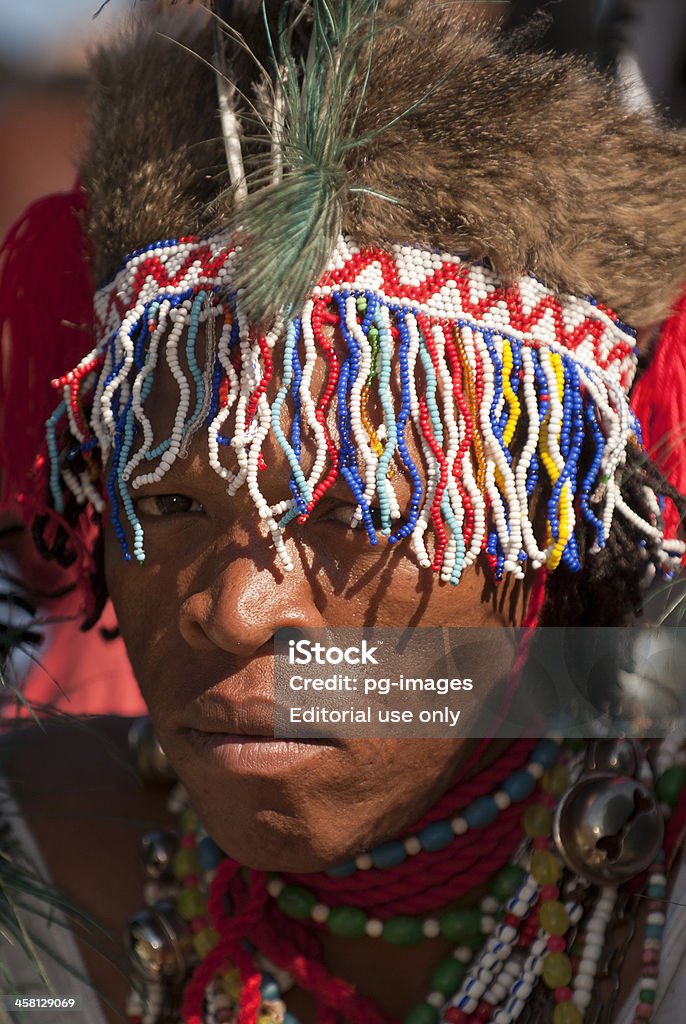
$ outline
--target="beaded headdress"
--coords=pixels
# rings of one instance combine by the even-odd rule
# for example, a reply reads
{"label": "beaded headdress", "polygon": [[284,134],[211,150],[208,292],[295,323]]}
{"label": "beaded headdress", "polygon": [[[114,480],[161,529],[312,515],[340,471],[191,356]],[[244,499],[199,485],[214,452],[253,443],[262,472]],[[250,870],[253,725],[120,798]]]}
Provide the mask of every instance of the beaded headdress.
{"label": "beaded headdress", "polygon": [[[354,518],[377,544],[377,529],[393,543],[410,536],[420,562],[454,583],[485,548],[498,575],[506,570],[522,576],[524,564],[578,567],[576,515],[592,528],[596,546],[603,547],[615,513],[631,518],[656,556],[666,558],[656,502],[652,524],[626,505],[616,481],[629,444],[640,444],[640,429],[625,397],[635,371],[635,337],[612,312],[586,298],[558,297],[532,277],[506,289],[491,270],[450,255],[409,246],[363,250],[341,237],[326,272],[300,310],[266,333],[251,331],[231,281],[235,249],[227,237],[162,242],[131,256],[112,282],[96,296],[97,346],[61,382],[64,399],[48,423],[54,508],[63,511],[63,488],[100,510],[104,503],[92,480],[87,458],[78,476],[60,454],[57,438],[64,425],[84,456],[97,447],[110,466],[106,485],[124,555],[144,560],[143,531],[131,500],[139,486],[164,478],[194,430],[206,429],[209,462],[232,493],[245,484],[260,516],[266,521],[285,568],[291,567],[281,531],[296,516],[304,520],[340,474],[358,503]],[[179,402],[169,436],[156,438],[144,404],[164,360],[179,388]],[[291,469],[284,501],[270,505],[261,492],[262,445],[272,432]],[[538,483],[545,495],[545,525],[537,538],[530,510]],[[405,473],[413,490],[407,511],[401,512],[393,481]],[[329,370],[319,397],[312,391],[313,364],[323,358]],[[313,440],[317,455],[306,472],[301,458],[306,436]],[[420,441],[419,458],[413,458],[407,442],[413,426]],[[235,454],[236,470],[226,469],[220,456],[225,447]],[[583,474],[579,462],[584,444],[592,449]],[[334,330],[345,342],[339,356],[330,336]],[[282,430],[282,409],[292,409],[288,431]],[[270,402],[266,392],[274,376],[280,387]],[[433,528],[433,557],[428,554],[425,533]],[[326,419],[335,400],[335,428]],[[120,500],[134,545],[118,511]],[[399,386],[394,395],[390,377],[397,371]],[[212,344],[199,343],[202,328]],[[90,404],[90,423],[81,413]]]}
{"label": "beaded headdress", "polygon": [[[606,304],[618,299],[641,321],[668,311],[686,265],[683,236],[672,238],[664,205],[640,195],[633,220],[610,193],[624,188],[617,168],[677,145],[676,138],[655,132],[647,148],[645,123],[618,111],[605,87],[573,64],[519,54],[516,63],[483,33],[415,5],[398,20],[394,6],[349,2],[332,9],[317,2],[279,20],[280,51],[270,78],[258,52],[252,54],[262,77],[245,71],[245,38],[220,20],[219,45],[213,27],[186,32],[184,46],[212,59],[218,71],[222,155],[211,132],[218,100],[207,92],[208,68],[192,54],[171,50],[161,62],[162,37],[149,32],[101,57],[96,71],[104,87],[91,150],[84,164],[96,274],[110,274],[95,296],[95,345],[74,368],[55,380],[63,399],[48,421],[50,510],[73,526],[75,506],[104,510],[99,480],[103,462],[113,523],[126,558],[145,559],[145,542],[134,499],[141,484],[162,479],[196,434],[205,431],[209,463],[232,494],[245,485],[286,569],[291,565],[282,532],[292,519],[305,520],[339,476],[347,483],[356,508],[350,524],[391,543],[410,537],[418,561],[454,584],[483,551],[498,578],[508,571],[521,578],[526,565],[579,569],[580,550],[600,551],[619,517],[652,564],[668,571],[678,564],[684,546],[663,536],[664,501],[647,485],[625,493],[625,479],[641,474],[641,429],[627,398],[637,368],[636,336]],[[163,363],[179,386],[176,413],[164,436],[156,435],[145,407]],[[276,441],[290,470],[282,500],[269,504],[260,487],[266,438]],[[141,80],[112,111],[106,90],[135,71]],[[419,61],[414,81],[408,83],[405,43],[411,34],[431,62]],[[586,141],[565,123],[576,113],[570,86],[585,104]],[[135,127],[142,106],[149,116],[125,159],[116,147]],[[543,105],[533,130],[522,88]],[[645,243],[647,215],[662,232],[660,243]],[[165,89],[180,80],[173,94],[185,100],[170,113]],[[312,384],[315,362],[325,367],[324,385]],[[411,496],[401,508],[396,485],[402,479]],[[563,179],[579,200],[572,213]],[[567,143],[575,163],[570,172],[562,152]],[[623,274],[617,272],[615,250],[621,243]],[[588,209],[604,196],[607,210]],[[527,154],[539,133],[535,161]],[[114,253],[131,252],[119,267]]]}

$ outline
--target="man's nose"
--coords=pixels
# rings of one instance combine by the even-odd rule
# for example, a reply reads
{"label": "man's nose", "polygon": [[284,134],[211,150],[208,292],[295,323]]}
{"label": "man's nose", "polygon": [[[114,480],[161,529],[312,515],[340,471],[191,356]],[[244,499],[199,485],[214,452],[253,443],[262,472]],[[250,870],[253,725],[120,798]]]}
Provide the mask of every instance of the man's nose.
{"label": "man's nose", "polygon": [[252,558],[238,556],[219,569],[208,584],[193,593],[182,602],[180,613],[180,632],[191,648],[198,650],[220,649],[240,657],[250,657],[271,640],[276,630],[284,628],[309,629],[324,628],[325,622],[316,604],[303,566],[297,562],[292,571],[284,572],[265,566],[257,566]]}

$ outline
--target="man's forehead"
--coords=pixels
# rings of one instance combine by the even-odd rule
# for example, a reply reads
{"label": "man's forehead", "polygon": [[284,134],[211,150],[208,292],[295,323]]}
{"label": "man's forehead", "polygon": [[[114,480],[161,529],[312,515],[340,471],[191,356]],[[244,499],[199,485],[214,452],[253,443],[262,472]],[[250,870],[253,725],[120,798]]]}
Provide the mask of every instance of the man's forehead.
{"label": "man's forehead", "polygon": [[[151,415],[161,420],[175,414],[182,394],[178,376],[175,376],[176,362],[190,386],[193,382],[194,373],[189,365],[187,348],[188,326],[181,331],[172,361],[166,354],[164,340],[159,348],[155,370],[149,393],[145,400],[145,407]],[[207,385],[212,386],[211,374],[216,368],[216,324],[210,319],[202,325],[193,348],[193,357],[204,374]],[[272,369],[265,393],[271,404],[284,382],[284,357],[286,345],[286,333],[282,332],[275,341],[271,353]],[[316,348],[316,358],[310,360],[308,367],[309,386],[315,401],[323,396],[332,365],[321,348]],[[349,350],[340,330],[331,323],[323,323],[322,332],[338,365],[348,356]],[[296,347],[301,367],[307,355],[302,337]],[[335,404],[335,395],[331,398]]]}
{"label": "man's forehead", "polygon": [[[189,387],[188,399],[191,409],[198,397],[185,353],[187,331],[183,331],[178,348],[178,364],[173,365],[161,354],[144,408],[154,434],[155,443],[160,444],[171,433],[183,396],[176,373],[181,369]],[[183,449],[183,457],[174,461],[163,478],[170,487],[192,484],[212,492],[226,491],[226,485],[208,462],[208,434],[209,418],[197,422]],[[315,408],[320,405],[332,377],[349,354],[348,346],[339,329],[328,323],[323,327],[336,364],[333,370],[329,355],[318,349],[308,365],[308,392]],[[261,447],[260,488],[283,498],[291,496],[287,486],[293,470],[271,423]],[[271,411],[284,383],[284,357],[285,338],[280,336],[272,349],[273,370],[265,390],[265,399]],[[199,332],[194,352],[199,366],[204,368],[205,388],[212,386],[214,338],[206,328]],[[369,388],[364,396],[367,425],[375,434],[379,427],[382,437],[384,412],[377,388]],[[300,466],[307,477],[317,458],[317,440],[311,430],[304,429],[299,434]],[[322,419],[331,436],[338,442],[339,394],[334,388]],[[278,422],[285,437],[291,438],[294,421],[293,393],[280,404]],[[401,506],[409,499],[410,487],[400,463],[391,472]],[[406,439],[409,454],[415,462],[421,461],[421,446],[414,425],[410,423]],[[329,489],[330,497],[350,500],[353,492],[339,473]],[[235,450],[226,443],[220,450],[221,464],[231,473],[238,469]],[[392,368],[388,393],[399,403],[401,387],[399,366],[396,362]],[[132,475],[132,483],[150,469],[144,461]],[[223,435],[230,440],[232,420],[228,420]],[[144,442],[139,432],[139,444]]]}

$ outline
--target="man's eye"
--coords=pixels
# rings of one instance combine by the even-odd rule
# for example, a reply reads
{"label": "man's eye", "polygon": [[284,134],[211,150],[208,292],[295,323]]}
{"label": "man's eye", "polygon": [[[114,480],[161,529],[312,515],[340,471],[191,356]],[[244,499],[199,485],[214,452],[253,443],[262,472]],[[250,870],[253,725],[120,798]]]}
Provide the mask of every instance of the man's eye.
{"label": "man's eye", "polygon": [[[324,518],[329,521],[333,520],[349,528],[357,506],[354,504],[342,503],[334,506],[329,509]],[[377,531],[382,529],[381,518],[381,509],[373,507],[370,509],[374,527]],[[364,533],[364,527],[361,521],[356,528],[360,530]]]}
{"label": "man's eye", "polygon": [[196,500],[186,495],[180,494],[169,494],[165,495],[157,495],[139,498],[136,503],[137,512],[142,515],[154,517],[163,517],[193,513],[204,512],[204,507]]}

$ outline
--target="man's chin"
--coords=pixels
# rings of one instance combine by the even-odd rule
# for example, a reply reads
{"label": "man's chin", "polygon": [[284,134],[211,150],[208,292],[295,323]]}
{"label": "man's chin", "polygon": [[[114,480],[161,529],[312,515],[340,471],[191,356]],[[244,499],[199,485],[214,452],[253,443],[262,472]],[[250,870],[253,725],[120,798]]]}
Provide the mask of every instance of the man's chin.
{"label": "man's chin", "polygon": [[240,834],[233,828],[219,827],[208,830],[221,849],[230,857],[246,867],[258,870],[285,873],[301,873],[322,872],[346,860],[349,852],[345,849],[339,848],[323,850],[321,840],[314,845],[306,836],[294,836],[292,829],[280,830],[273,823],[269,825],[255,823],[252,828]]}

